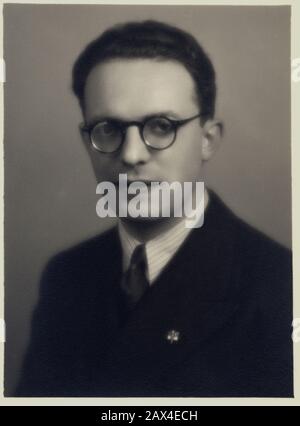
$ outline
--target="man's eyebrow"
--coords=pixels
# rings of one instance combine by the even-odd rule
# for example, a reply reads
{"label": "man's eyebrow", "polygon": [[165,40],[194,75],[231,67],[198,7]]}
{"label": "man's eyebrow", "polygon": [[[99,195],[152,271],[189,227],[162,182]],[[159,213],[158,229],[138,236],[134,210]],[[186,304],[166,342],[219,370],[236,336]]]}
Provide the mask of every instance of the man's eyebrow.
{"label": "man's eyebrow", "polygon": [[148,114],[142,117],[145,118],[143,119],[155,116],[164,116],[168,118],[179,119],[183,118],[180,115],[174,111],[170,110],[163,110],[161,111],[156,111],[152,113]]}
{"label": "man's eyebrow", "polygon": [[168,118],[179,119],[186,118],[181,116],[175,112],[171,110],[162,110],[158,111],[154,111],[150,113],[143,115],[131,118],[131,119],[112,114],[106,114],[94,116],[91,120],[90,119],[87,123],[88,126],[92,126],[98,123],[99,122],[109,120],[114,120],[123,122],[132,121],[142,121],[152,117],[159,116],[164,116]]}
{"label": "man's eyebrow", "polygon": [[96,116],[95,116],[91,119],[87,121],[86,120],[86,124],[89,128],[90,127],[102,121],[105,121],[109,119],[117,119],[119,118],[107,115],[98,115]]}

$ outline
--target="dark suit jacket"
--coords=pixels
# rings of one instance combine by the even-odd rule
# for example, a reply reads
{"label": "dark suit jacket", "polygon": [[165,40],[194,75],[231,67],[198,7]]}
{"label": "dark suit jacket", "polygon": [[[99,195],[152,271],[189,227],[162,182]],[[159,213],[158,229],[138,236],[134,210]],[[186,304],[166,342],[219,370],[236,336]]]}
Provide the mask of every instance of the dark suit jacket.
{"label": "dark suit jacket", "polygon": [[[291,257],[288,251],[238,219],[215,195],[211,194],[203,228],[194,229],[178,252],[129,316],[124,312],[120,290],[121,266],[121,250],[116,229],[106,233],[56,256],[49,264],[42,278],[39,302],[34,314],[31,339],[20,382],[14,396],[168,396],[235,397],[289,397],[293,396],[291,326],[292,322]],[[177,343],[168,340],[167,335],[172,329],[180,333]]]}

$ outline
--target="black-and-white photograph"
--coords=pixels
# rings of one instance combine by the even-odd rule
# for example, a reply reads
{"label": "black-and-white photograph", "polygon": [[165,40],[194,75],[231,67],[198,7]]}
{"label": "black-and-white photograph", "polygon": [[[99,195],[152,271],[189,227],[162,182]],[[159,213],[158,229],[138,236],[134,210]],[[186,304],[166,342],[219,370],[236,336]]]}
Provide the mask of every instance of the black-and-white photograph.
{"label": "black-and-white photograph", "polygon": [[5,4],[3,17],[4,56],[7,76],[4,88],[5,262],[5,316],[6,332],[4,382],[4,397],[172,397],[293,398],[293,325],[292,256],[291,107],[290,33],[291,11],[290,6],[262,6],[23,4]]}

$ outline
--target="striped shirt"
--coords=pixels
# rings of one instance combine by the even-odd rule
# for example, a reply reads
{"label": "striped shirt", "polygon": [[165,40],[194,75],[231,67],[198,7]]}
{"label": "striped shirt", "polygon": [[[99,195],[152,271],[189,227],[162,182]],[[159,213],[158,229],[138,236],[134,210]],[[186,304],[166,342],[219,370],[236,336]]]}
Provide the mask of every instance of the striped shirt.
{"label": "striped shirt", "polygon": [[[152,284],[166,265],[172,258],[188,236],[192,229],[193,228],[186,228],[185,223],[185,218],[184,218],[169,230],[159,235],[145,244],[147,263],[147,277],[150,284]],[[123,271],[127,270],[129,266],[131,257],[135,248],[142,242],[133,237],[125,228],[120,220],[118,225],[120,239],[123,253]],[[207,207],[207,201],[205,207]]]}

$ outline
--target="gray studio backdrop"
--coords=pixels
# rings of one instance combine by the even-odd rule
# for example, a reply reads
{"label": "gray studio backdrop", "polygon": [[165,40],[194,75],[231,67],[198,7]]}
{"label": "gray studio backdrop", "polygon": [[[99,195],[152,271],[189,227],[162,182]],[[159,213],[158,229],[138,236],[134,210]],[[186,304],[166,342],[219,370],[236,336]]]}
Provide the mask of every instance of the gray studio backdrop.
{"label": "gray studio backdrop", "polygon": [[87,43],[111,25],[129,20],[158,19],[178,26],[193,33],[208,51],[216,67],[218,82],[218,116],[225,121],[225,134],[223,146],[207,168],[207,181],[240,216],[286,246],[291,246],[290,105],[290,7],[126,6],[70,5],[29,5],[11,4],[4,6],[4,47],[6,65],[5,102],[5,291],[7,335],[6,352],[6,388],[9,395],[18,378],[21,363],[28,341],[31,313],[37,299],[39,277],[47,259],[59,250],[100,232],[112,223],[97,218],[95,208],[97,197],[95,193],[96,183],[78,131],[78,124],[81,120],[79,108],[71,92],[71,67],[78,54]]}

